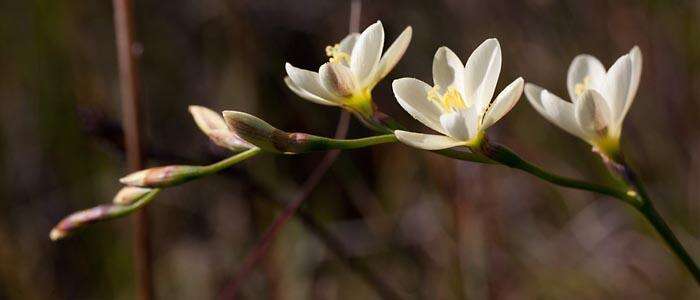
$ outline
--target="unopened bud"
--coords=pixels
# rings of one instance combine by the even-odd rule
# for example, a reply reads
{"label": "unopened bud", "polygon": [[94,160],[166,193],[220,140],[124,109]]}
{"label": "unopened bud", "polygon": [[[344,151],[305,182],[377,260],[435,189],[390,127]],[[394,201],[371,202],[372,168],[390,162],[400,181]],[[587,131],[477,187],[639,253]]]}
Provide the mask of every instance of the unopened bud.
{"label": "unopened bud", "polygon": [[266,122],[256,117],[246,113],[235,111],[223,111],[224,119],[231,130],[235,132],[244,140],[266,151],[277,153],[282,153],[289,154],[305,152],[311,145],[310,140],[313,136],[302,133],[290,133],[277,129]]}
{"label": "unopened bud", "polygon": [[112,205],[101,205],[89,209],[76,212],[61,220],[51,231],[49,236],[51,240],[55,241],[66,237],[76,229],[85,225],[109,218],[119,213],[123,208],[123,207]]}
{"label": "unopened bud", "polygon": [[189,110],[197,125],[210,139],[213,142],[217,145],[234,151],[240,151],[250,149],[254,146],[242,139],[234,132],[228,128],[222,116],[211,109],[202,106],[190,105]]}
{"label": "unopened bud", "polygon": [[123,205],[128,205],[133,203],[141,199],[153,190],[152,188],[147,188],[128,186],[123,188],[117,193],[113,199],[113,203]]}
{"label": "unopened bud", "polygon": [[174,165],[172,166],[156,167],[135,172],[123,177],[119,180],[121,183],[129,186],[144,187],[165,187],[175,185],[181,183],[199,176],[199,171],[200,167],[194,166]]}

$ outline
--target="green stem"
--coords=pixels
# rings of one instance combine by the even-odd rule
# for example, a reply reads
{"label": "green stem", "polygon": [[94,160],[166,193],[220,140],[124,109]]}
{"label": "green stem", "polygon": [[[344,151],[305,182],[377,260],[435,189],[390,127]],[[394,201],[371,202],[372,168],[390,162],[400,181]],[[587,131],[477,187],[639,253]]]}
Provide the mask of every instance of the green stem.
{"label": "green stem", "polygon": [[577,180],[550,173],[531,163],[527,162],[512,151],[503,146],[485,141],[482,145],[482,149],[488,157],[504,165],[524,171],[554,184],[566,187],[590,191],[614,197],[636,208],[654,228],[664,241],[692,275],[696,282],[700,286],[700,269],[654,207],[641,182],[633,171],[623,163],[612,169],[620,171],[628,186],[635,188],[623,190]]}
{"label": "green stem", "polygon": [[690,272],[695,280],[696,284],[700,285],[700,270],[692,257],[691,257],[661,216],[656,210],[650,200],[647,198],[642,206],[638,208],[640,212],[651,224],[656,231],[689,272]]}
{"label": "green stem", "polygon": [[209,175],[215,173],[232,166],[237,163],[252,157],[259,153],[262,150],[258,148],[251,148],[221,161],[205,166],[201,167],[198,172],[198,177]]}
{"label": "green stem", "polygon": [[114,205],[117,209],[105,219],[100,219],[100,221],[112,219],[124,216],[129,214],[143,207],[152,201],[162,190],[161,188],[155,188],[147,194],[137,201],[128,206]]}
{"label": "green stem", "polygon": [[501,145],[491,143],[485,140],[481,147],[484,154],[495,161],[507,166],[524,171],[544,180],[557,185],[576,189],[585,190],[614,197],[634,206],[639,206],[637,198],[629,195],[624,191],[602,185],[591,183],[570,178],[550,173],[531,163],[523,159],[509,149]]}
{"label": "green stem", "polygon": [[335,139],[323,137],[314,137],[309,140],[314,144],[313,150],[320,150],[339,149],[344,150],[361,148],[386,143],[392,143],[398,141],[394,134],[386,134],[384,135],[373,136],[369,137],[356,139]]}
{"label": "green stem", "polygon": [[622,177],[628,187],[633,188],[638,194],[639,204],[635,207],[653,227],[663,240],[684,266],[692,275],[695,280],[696,284],[700,285],[700,270],[695,262],[672,231],[663,218],[655,208],[643,184],[635,172],[629,166],[626,162],[623,155],[620,154],[615,157],[615,160],[606,160],[609,169]]}

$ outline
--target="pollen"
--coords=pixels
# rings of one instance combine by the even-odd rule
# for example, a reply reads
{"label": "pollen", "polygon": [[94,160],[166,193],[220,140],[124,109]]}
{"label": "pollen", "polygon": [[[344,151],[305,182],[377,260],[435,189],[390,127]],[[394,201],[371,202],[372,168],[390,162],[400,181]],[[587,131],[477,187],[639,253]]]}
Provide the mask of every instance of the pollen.
{"label": "pollen", "polygon": [[329,58],[330,56],[329,62],[336,63],[349,62],[350,56],[349,54],[344,52],[340,50],[340,44],[336,44],[332,46],[328,45],[325,49],[326,54]]}
{"label": "pollen", "polygon": [[448,87],[444,94],[441,95],[439,94],[440,86],[436,84],[433,88],[428,91],[427,95],[427,99],[439,105],[445,111],[456,111],[462,109],[468,108],[469,105],[464,101],[460,93],[457,89],[452,86]]}
{"label": "pollen", "polygon": [[589,87],[591,78],[589,74],[588,76],[585,76],[581,82],[574,85],[574,92],[576,96],[581,96]]}

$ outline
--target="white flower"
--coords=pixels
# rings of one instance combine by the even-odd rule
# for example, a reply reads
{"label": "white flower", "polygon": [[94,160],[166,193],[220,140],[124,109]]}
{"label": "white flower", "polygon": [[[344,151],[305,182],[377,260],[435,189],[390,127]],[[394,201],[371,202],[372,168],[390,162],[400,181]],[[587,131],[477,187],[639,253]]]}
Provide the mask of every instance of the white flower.
{"label": "white flower", "polygon": [[433,62],[433,87],[415,78],[404,78],[393,81],[393,91],[400,105],[416,119],[442,135],[425,134],[396,130],[395,134],[400,141],[412,146],[429,150],[436,150],[459,146],[472,146],[480,140],[484,130],[491,126],[512,109],[522,94],[523,86],[523,78],[518,78],[510,84],[492,101],[501,68],[502,57],[499,42],[495,39],[487,39],[473,52],[464,67],[458,57],[448,47],[442,47],[437,50]]}
{"label": "white flower", "polygon": [[598,149],[607,153],[617,151],[619,140],[624,119],[632,103],[638,87],[642,69],[642,53],[636,45],[629,52],[618,59],[607,72],[601,62],[593,56],[584,54],[576,57],[572,62],[569,68],[567,78],[567,86],[571,102],[566,101],[544,89],[531,83],[526,84],[525,93],[528,99],[535,109],[551,122],[568,132],[586,141]]}
{"label": "white flower", "polygon": [[210,109],[202,106],[190,105],[189,110],[200,130],[208,136],[212,142],[219,146],[223,147],[236,152],[253,148],[255,146],[247,142],[238,136],[238,134],[229,129],[221,114],[217,113]]}
{"label": "white flower", "polygon": [[412,33],[411,26],[407,27],[382,56],[382,52],[384,44],[384,30],[381,21],[379,21],[366,28],[362,34],[354,33],[347,36],[340,43],[326,48],[326,54],[330,57],[328,62],[322,65],[317,72],[296,68],[287,62],[285,67],[288,75],[285,79],[287,86],[294,92],[301,97],[319,104],[349,108],[362,113],[371,113],[371,89],[390,72],[403,55],[410,41]]}

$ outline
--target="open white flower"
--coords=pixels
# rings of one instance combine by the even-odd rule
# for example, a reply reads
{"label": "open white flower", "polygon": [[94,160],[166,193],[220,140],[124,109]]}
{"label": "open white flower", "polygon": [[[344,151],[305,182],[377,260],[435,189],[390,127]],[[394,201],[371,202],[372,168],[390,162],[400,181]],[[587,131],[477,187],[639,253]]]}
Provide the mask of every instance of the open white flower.
{"label": "open white flower", "polygon": [[288,75],[285,79],[287,86],[294,92],[301,97],[319,104],[344,107],[360,113],[371,113],[372,109],[371,96],[371,91],[376,84],[390,72],[403,55],[410,41],[412,33],[411,26],[407,27],[382,56],[384,41],[384,30],[381,22],[377,21],[362,32],[362,34],[354,33],[347,36],[340,43],[326,48],[326,54],[330,57],[328,62],[322,65],[317,72],[296,68],[287,62],[285,67]]}
{"label": "open white flower", "polygon": [[394,132],[400,141],[415,147],[430,150],[436,150],[459,146],[472,146],[480,141],[484,131],[511,110],[521,96],[523,88],[523,78],[518,78],[510,84],[492,101],[501,68],[502,57],[499,42],[495,39],[487,39],[473,52],[464,67],[458,57],[448,47],[442,47],[437,50],[433,62],[433,87],[415,78],[404,78],[393,81],[393,91],[400,105],[416,119],[442,135],[424,134],[398,130]]}
{"label": "open white flower", "polygon": [[535,109],[551,122],[568,132],[586,141],[604,153],[614,152],[618,150],[621,131],[624,119],[632,103],[638,87],[642,69],[642,53],[636,45],[629,52],[618,59],[607,72],[601,62],[593,56],[585,54],[577,56],[572,62],[569,68],[567,78],[567,88],[572,102],[568,102],[540,87],[530,83],[526,84],[525,92],[528,99]]}

